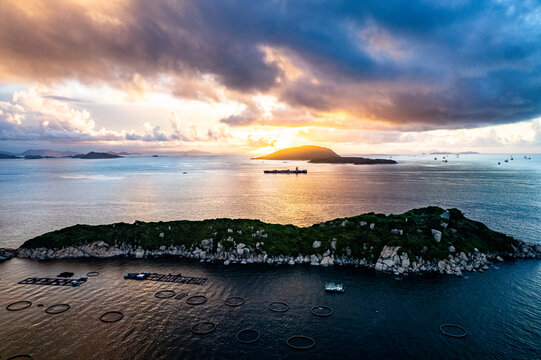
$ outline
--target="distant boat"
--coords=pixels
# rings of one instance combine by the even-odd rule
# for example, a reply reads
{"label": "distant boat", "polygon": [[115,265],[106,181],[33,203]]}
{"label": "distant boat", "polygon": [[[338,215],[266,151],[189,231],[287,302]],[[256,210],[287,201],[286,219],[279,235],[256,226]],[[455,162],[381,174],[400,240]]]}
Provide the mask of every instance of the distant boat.
{"label": "distant boat", "polygon": [[286,169],[288,170],[264,170],[264,173],[267,174],[306,174],[307,172],[307,170],[299,170],[299,168],[297,166],[295,170]]}
{"label": "distant boat", "polygon": [[508,160],[506,160],[508,159],[504,160],[504,162],[508,163]]}
{"label": "distant boat", "polygon": [[345,291],[345,289],[343,285],[342,284],[328,283],[325,286],[325,291],[331,293],[344,293]]}

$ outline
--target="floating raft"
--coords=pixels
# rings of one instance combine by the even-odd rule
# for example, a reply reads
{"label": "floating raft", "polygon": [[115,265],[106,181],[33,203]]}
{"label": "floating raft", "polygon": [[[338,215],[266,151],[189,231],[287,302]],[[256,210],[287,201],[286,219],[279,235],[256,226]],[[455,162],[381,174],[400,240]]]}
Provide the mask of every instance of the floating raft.
{"label": "floating raft", "polygon": [[173,283],[186,284],[199,285],[203,285],[207,282],[208,278],[200,278],[196,277],[184,276],[176,274],[169,274],[169,275],[154,273],[152,273],[143,279],[132,279],[141,281],[146,280],[161,282]]}
{"label": "floating raft", "polygon": [[79,286],[83,284],[87,281],[87,278],[72,279],[68,278],[28,278],[17,283],[27,285],[29,284],[34,285],[39,285],[60,286],[70,286],[74,287]]}

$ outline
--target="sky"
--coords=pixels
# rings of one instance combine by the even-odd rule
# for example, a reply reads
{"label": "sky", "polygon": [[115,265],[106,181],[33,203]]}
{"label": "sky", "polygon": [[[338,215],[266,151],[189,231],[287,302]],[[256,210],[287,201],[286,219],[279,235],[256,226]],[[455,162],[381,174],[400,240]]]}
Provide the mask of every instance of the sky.
{"label": "sky", "polygon": [[107,150],[167,153],[194,150],[216,153],[261,154],[287,147],[309,144],[327,146],[341,154],[390,154],[435,151],[475,151],[491,153],[541,153],[541,3],[536,0],[361,1],[317,0],[312,1],[172,0],[0,0],[0,150],[17,152],[32,148],[67,150]]}

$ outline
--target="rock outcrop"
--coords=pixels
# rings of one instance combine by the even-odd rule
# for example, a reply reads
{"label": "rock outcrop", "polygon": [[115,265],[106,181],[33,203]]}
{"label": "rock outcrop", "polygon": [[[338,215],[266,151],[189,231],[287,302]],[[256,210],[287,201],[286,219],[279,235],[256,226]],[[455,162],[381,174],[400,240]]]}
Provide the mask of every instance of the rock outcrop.
{"label": "rock outcrop", "polygon": [[166,256],[175,256],[209,262],[221,262],[225,265],[238,263],[243,264],[257,263],[278,264],[308,264],[316,266],[349,265],[364,267],[397,275],[428,273],[436,273],[461,276],[466,272],[483,271],[495,262],[504,261],[504,257],[508,259],[541,259],[541,246],[524,243],[520,243],[515,252],[505,254],[483,253],[476,251],[467,254],[463,252],[454,255],[450,255],[445,259],[424,259],[420,256],[411,257],[398,246],[384,246],[380,253],[379,258],[373,263],[368,259],[355,258],[348,256],[338,256],[330,249],[316,254],[291,256],[283,255],[270,257],[264,252],[241,243],[235,245],[232,251],[225,251],[223,247],[218,247],[215,252],[207,251],[200,248],[188,249],[183,246],[162,246],[158,249],[148,250],[125,243],[118,245],[110,245],[102,241],[97,241],[83,246],[55,249],[40,248],[30,249],[0,249],[0,259],[7,259],[14,257],[42,260],[91,257],[98,258],[127,257],[144,258]]}

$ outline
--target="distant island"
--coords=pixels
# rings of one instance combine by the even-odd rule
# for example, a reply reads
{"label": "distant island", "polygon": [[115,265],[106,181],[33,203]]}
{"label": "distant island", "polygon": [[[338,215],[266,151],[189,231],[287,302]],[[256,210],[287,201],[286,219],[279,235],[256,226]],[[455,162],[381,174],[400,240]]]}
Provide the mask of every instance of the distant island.
{"label": "distant island", "polygon": [[268,155],[262,156],[254,159],[277,160],[307,160],[307,161],[320,158],[340,158],[340,156],[330,149],[324,147],[309,145],[304,145],[306,146],[295,147],[279,150]]}
{"label": "distant island", "polygon": [[361,157],[339,157],[337,158],[319,158],[310,160],[309,163],[317,163],[340,164],[351,164],[360,165],[381,164],[396,164],[397,162],[393,160],[387,159],[373,159]]}
{"label": "distant island", "polygon": [[14,155],[10,153],[4,152],[0,152],[0,159],[18,159],[19,157]]}
{"label": "distant island", "polygon": [[204,261],[229,263],[307,264],[324,266],[337,265],[353,265],[396,274],[433,272],[460,276],[465,272],[487,270],[492,263],[508,258],[541,258],[541,245],[529,244],[490,229],[482,223],[468,219],[457,209],[444,209],[437,207],[426,207],[395,215],[369,213],[347,218],[341,218],[305,227],[290,225],[270,224],[258,220],[240,219],[217,219],[198,221],[141,222],[104,225],[77,225],[44,234],[27,241],[18,249],[0,249],[0,257],[7,258],[14,257],[38,259],[52,259],[119,256],[140,258],[163,256],[176,256]]}
{"label": "distant island", "polygon": [[72,158],[87,159],[105,159],[122,158],[123,156],[118,155],[114,154],[97,152],[88,152],[90,153],[72,156]]}
{"label": "distant island", "polygon": [[273,153],[263,156],[254,159],[273,160],[306,160],[310,163],[346,164],[364,165],[365,164],[396,164],[397,161],[385,159],[373,159],[361,157],[342,157],[329,148],[311,145],[304,145],[306,146],[295,147],[279,150]]}

